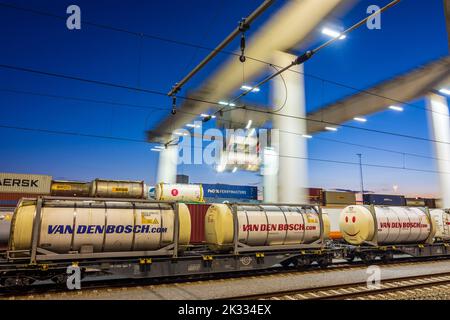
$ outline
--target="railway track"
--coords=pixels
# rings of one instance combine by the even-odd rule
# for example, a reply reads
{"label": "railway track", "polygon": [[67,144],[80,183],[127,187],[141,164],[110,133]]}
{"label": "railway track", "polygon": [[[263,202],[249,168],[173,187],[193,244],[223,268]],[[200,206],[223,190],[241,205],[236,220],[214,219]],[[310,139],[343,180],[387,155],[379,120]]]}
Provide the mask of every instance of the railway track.
{"label": "railway track", "polygon": [[[311,265],[300,270],[292,267],[275,267],[270,269],[245,271],[222,274],[223,273],[199,275],[193,275],[182,277],[173,277],[142,279],[112,279],[97,281],[92,280],[87,282],[82,282],[82,291],[97,290],[112,288],[122,288],[155,285],[160,285],[178,283],[200,283],[209,282],[217,280],[235,279],[249,277],[268,276],[276,274],[282,274],[287,276],[291,274],[319,272],[331,272],[345,269],[360,268],[365,267],[359,262],[340,262],[327,267],[326,269],[322,268],[318,265]],[[47,283],[43,284],[35,284],[28,287],[15,287],[5,288],[0,286],[0,298],[17,297],[23,297],[31,295],[36,295],[46,293],[60,293],[69,291],[66,287],[53,283]]]}
{"label": "railway track", "polygon": [[[187,284],[191,285],[202,284],[212,284],[218,281],[225,281],[233,279],[257,278],[263,280],[267,277],[280,276],[284,278],[300,274],[308,275],[327,274],[335,272],[351,270],[366,269],[368,266],[358,261],[350,263],[346,262],[337,263],[324,269],[317,266],[313,266],[300,270],[292,268],[272,268],[266,270],[230,273],[226,274],[203,275],[184,277],[180,277],[149,279],[114,279],[98,281],[82,282],[82,290],[76,291],[79,293],[86,293],[94,291],[131,289],[140,287],[177,284]],[[31,298],[51,294],[63,294],[72,292],[65,287],[52,284],[42,284],[24,288],[12,288],[8,290],[2,290],[6,288],[0,288],[0,298],[6,299],[10,298],[14,299]],[[414,265],[422,263],[438,262],[444,259],[440,259],[429,261],[423,261],[419,262],[406,258],[401,261],[397,261],[386,264],[392,267],[410,265]],[[243,297],[230,297],[234,299],[250,299],[273,298],[296,293],[297,292],[284,292],[279,295],[259,295]],[[330,290],[337,289],[337,287],[330,288]]]}
{"label": "railway track", "polygon": [[369,285],[364,282],[349,285],[329,286],[319,287],[300,290],[288,291],[258,295],[253,295],[238,297],[235,299],[252,300],[330,300],[358,299],[362,300],[369,299],[395,299],[400,298],[414,294],[420,294],[431,290],[450,289],[450,272],[428,276],[405,277],[384,281],[376,285],[374,284]]}

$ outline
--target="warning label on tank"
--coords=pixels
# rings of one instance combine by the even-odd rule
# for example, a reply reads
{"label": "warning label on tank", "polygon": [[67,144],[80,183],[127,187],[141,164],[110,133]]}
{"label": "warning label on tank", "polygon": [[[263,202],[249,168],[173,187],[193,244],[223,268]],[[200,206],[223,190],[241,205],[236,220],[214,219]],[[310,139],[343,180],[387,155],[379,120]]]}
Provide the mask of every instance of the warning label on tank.
{"label": "warning label on tank", "polygon": [[244,232],[251,231],[300,231],[311,230],[315,230],[318,228],[315,226],[306,226],[306,228],[304,224],[250,224],[246,225],[242,225],[243,229]]}
{"label": "warning label on tank", "polygon": [[151,216],[146,216],[144,212],[143,214],[142,212],[141,217],[142,224],[159,224],[159,223],[158,219],[154,218]]}
{"label": "warning label on tank", "polygon": [[70,190],[68,191],[72,190],[72,187],[69,185],[54,185],[53,188],[55,190]]}
{"label": "warning label on tank", "polygon": [[[137,234],[144,233],[166,233],[168,229],[167,227],[153,227],[149,225],[134,225],[136,226],[128,225],[80,225],[75,228],[76,234],[119,234],[123,233],[126,234],[133,233]],[[48,225],[48,234],[74,234],[74,227],[71,225]]]}
{"label": "warning label on tank", "polygon": [[146,212],[142,212],[141,215],[141,223],[144,224],[159,224],[159,222],[157,218],[156,218],[154,213]]}
{"label": "warning label on tank", "polygon": [[128,192],[128,188],[122,187],[113,187],[112,190],[112,192],[119,193],[126,193]]}

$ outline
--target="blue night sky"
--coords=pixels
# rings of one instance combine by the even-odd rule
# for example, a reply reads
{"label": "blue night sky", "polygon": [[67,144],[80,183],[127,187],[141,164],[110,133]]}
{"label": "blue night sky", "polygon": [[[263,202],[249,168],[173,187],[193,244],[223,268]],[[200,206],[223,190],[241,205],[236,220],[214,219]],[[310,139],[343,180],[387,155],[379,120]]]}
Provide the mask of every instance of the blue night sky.
{"label": "blue night sky", "polygon": [[[250,13],[260,4],[261,0],[173,0],[169,1],[115,0],[57,0],[0,0],[4,3],[64,16],[68,5],[77,4],[82,10],[82,30],[68,31],[65,20],[0,6],[0,32],[1,38],[0,63],[89,79],[165,92],[207,54],[205,50],[83,25],[83,20],[214,48],[236,25],[239,20]],[[171,102],[167,97],[0,68],[0,125],[42,129],[145,140],[145,132],[170,114]],[[448,47],[442,0],[406,0],[382,15],[382,30],[362,28],[317,54],[305,64],[305,72],[328,80],[363,89],[447,55]],[[154,184],[158,157],[148,143],[64,135],[0,128],[0,171],[11,172],[48,174],[57,179],[86,180],[97,178],[142,180]],[[342,144],[326,140],[331,139],[434,157],[432,143],[351,129],[341,128],[338,132],[317,134],[308,142],[309,156],[313,158],[357,162],[356,153],[363,153],[363,162],[392,166],[403,166],[403,155]],[[365,188],[377,192],[393,193],[392,186],[397,184],[399,194],[435,196],[439,193],[437,174],[384,168],[364,167]],[[420,108],[405,106],[405,112],[399,113],[388,110],[369,117],[367,123],[353,125],[410,135],[430,138],[424,100],[410,102]],[[309,161],[310,187],[359,189],[358,166]],[[197,165],[181,165],[178,173],[189,174],[193,182],[261,185],[261,177],[255,174],[216,173],[212,167]],[[307,111],[316,110],[327,104],[354,93],[346,88],[306,76]],[[346,27],[366,16],[366,8],[372,4],[386,5],[389,1],[361,0],[348,13],[336,12],[327,22]],[[229,56],[222,54],[186,86],[186,92],[197,86]],[[404,161],[407,167],[437,171],[434,159],[407,156]],[[280,0],[253,25],[249,35],[286,1]],[[301,48],[313,47],[327,40],[319,28],[311,42]],[[264,85],[255,100],[268,105],[268,86]],[[41,94],[108,101],[116,104],[49,97]],[[227,50],[238,49],[237,40]]]}

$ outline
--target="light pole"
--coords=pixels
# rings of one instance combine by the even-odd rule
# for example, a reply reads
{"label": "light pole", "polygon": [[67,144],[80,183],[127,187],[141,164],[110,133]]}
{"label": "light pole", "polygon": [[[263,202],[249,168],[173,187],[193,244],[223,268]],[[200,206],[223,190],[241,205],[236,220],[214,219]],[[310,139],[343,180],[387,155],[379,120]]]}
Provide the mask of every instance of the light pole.
{"label": "light pole", "polygon": [[357,155],[359,158],[360,173],[360,177],[361,191],[363,197],[364,194],[364,187],[363,178],[362,161],[362,154],[358,153]]}

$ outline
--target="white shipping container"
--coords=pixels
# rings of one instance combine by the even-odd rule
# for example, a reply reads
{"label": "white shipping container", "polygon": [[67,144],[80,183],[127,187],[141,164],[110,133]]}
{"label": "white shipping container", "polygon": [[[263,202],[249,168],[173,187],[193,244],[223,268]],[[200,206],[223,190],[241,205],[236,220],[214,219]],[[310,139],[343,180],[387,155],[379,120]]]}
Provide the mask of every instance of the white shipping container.
{"label": "white shipping container", "polygon": [[8,173],[0,173],[0,193],[16,193],[39,194],[50,194],[52,177],[47,175],[24,174]]}
{"label": "white shipping container", "polygon": [[435,238],[441,240],[449,240],[450,238],[450,209],[445,210],[443,209],[433,209],[435,210],[430,210],[431,217],[434,218],[434,219],[436,223],[436,227],[437,231],[436,230]]}

